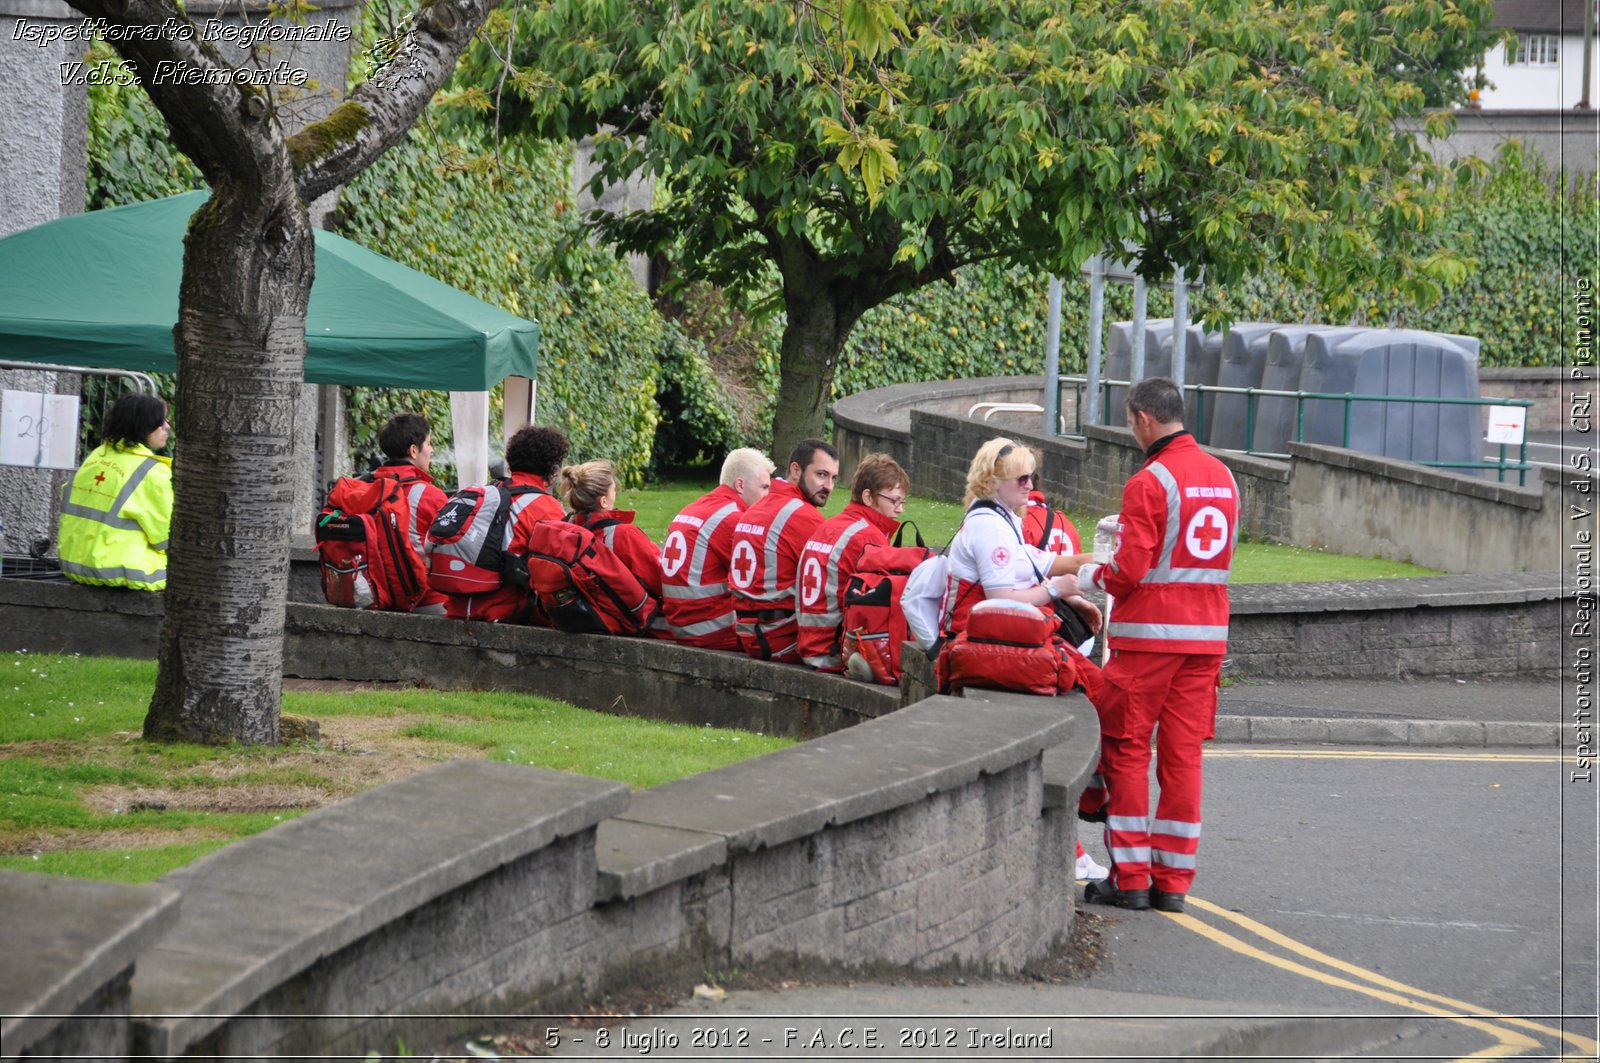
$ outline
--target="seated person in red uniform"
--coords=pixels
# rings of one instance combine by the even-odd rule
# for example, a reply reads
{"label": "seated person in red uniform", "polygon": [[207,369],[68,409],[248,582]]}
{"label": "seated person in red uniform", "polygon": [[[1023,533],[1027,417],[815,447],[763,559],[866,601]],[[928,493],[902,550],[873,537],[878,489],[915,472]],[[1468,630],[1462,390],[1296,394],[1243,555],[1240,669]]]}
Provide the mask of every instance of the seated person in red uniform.
{"label": "seated person in red uniform", "polygon": [[737,650],[736,613],[728,581],[734,529],[739,514],[768,494],[774,465],[763,453],[748,447],[732,450],[723,463],[719,486],[685,507],[669,525],[660,553],[664,612],[672,638],[681,644],[713,649]]}
{"label": "seated person in red uniform", "polygon": [[794,585],[801,549],[823,519],[821,512],[837,482],[839,467],[836,449],[819,439],[805,439],[792,450],[785,478],[774,478],[769,493],[741,514],[735,527],[730,566],[730,580],[737,613],[737,631],[740,644],[749,657],[792,664],[799,660],[794,594]]}
{"label": "seated person in red uniform", "polygon": [[[433,482],[429,470],[433,453],[430,425],[424,416],[416,413],[400,413],[389,419],[378,431],[377,441],[387,460],[385,464],[375,469],[372,475],[376,478],[389,478],[399,482],[405,498],[409,515],[406,531],[407,540],[419,557],[423,557],[426,532],[446,500],[445,492]],[[446,596],[430,588],[411,612],[444,616]]]}
{"label": "seated person in red uniform", "polygon": [[[618,485],[614,467],[611,462],[601,459],[562,468],[559,474],[560,492],[570,512],[566,519],[575,524],[594,530],[596,535],[627,567],[659,604],[662,596],[662,574],[659,557],[659,549],[635,523],[635,511],[616,510]],[[651,634],[668,638],[664,621],[659,616]]]}
{"label": "seated person in red uniform", "polygon": [[818,670],[839,672],[844,669],[839,647],[844,591],[866,546],[888,544],[909,493],[909,478],[903,468],[886,454],[872,454],[862,459],[852,477],[851,502],[837,515],[821,523],[804,546],[796,582],[799,645],[802,662]]}
{"label": "seated person in red uniform", "polygon": [[[527,426],[517,432],[507,444],[505,458],[509,479],[500,482],[503,486],[526,489],[510,499],[510,514],[505,526],[503,549],[508,555],[525,553],[530,529],[539,519],[561,520],[566,515],[562,505],[551,492],[551,484],[567,452],[568,442],[564,434],[555,429],[541,426]],[[508,582],[494,590],[478,594],[449,594],[445,613],[451,617],[492,622],[527,622],[531,619],[527,589]]]}
{"label": "seated person in red uniform", "polygon": [[1041,451],[1030,447],[1035,464],[1023,517],[1024,537],[1027,542],[1051,554],[1077,554],[1080,550],[1080,536],[1075,526],[1064,511],[1052,509],[1040,485],[1039,464],[1042,459]]}

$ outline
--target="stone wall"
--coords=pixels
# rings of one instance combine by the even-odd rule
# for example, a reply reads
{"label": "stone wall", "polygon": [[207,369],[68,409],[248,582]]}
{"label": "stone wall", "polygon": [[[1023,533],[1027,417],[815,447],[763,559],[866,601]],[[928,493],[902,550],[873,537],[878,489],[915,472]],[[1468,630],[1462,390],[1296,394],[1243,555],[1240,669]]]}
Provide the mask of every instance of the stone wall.
{"label": "stone wall", "polygon": [[[1535,470],[1525,488],[1331,447],[1294,443],[1288,462],[1223,451],[1213,452],[1233,470],[1242,494],[1241,536],[1362,556],[1379,556],[1454,572],[1549,572],[1561,567],[1561,514],[1566,512],[1562,479],[1556,470]],[[988,439],[1002,433],[1042,452],[1041,477],[1046,494],[1079,509],[1110,514],[1119,508],[1122,485],[1142,463],[1141,453],[1127,430],[1087,425],[1082,441],[1053,436],[1023,425],[999,426],[914,405],[909,384],[853,397],[845,417],[836,416],[836,441],[856,451],[898,446],[916,493],[952,500],[962,499],[969,457]],[[965,402],[992,382],[960,381],[920,386],[930,390],[929,406]],[[883,417],[882,427],[873,428],[873,417]]]}
{"label": "stone wall", "polygon": [[[130,1042],[120,1050],[102,1038],[98,1055],[358,1055],[403,1041],[417,1049],[441,1047],[482,1026],[481,1015],[557,1013],[623,988],[703,977],[704,971],[755,965],[788,972],[1020,972],[1064,942],[1072,921],[1076,797],[1098,757],[1098,729],[1085,702],[984,692],[984,729],[970,726],[974,705],[940,696],[842,733],[632,795],[620,784],[503,763],[459,760],[325,808],[227,847],[149,887],[176,899],[176,919],[138,953],[129,999],[117,1000],[78,977],[78,993],[133,1021]],[[8,1027],[7,1050],[21,1053],[41,1043],[72,1044],[82,1022],[67,1020]],[[29,939],[57,942],[96,911],[33,906]],[[0,876],[0,912],[40,881],[33,875]],[[128,985],[125,966],[107,972],[106,986]],[[4,985],[3,1005],[32,1000]],[[74,947],[94,954],[98,941],[84,939]],[[67,1012],[74,1001],[45,994]]]}

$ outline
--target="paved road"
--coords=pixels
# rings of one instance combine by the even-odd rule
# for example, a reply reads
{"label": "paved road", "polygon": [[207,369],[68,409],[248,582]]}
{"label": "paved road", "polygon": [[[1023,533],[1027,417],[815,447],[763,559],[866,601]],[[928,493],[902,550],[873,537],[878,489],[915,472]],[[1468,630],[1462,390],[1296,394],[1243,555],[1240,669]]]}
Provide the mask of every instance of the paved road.
{"label": "paved road", "polygon": [[[955,1058],[1056,1059],[1244,1057],[1263,1053],[1325,1058],[1596,1058],[1596,788],[1570,783],[1557,754],[1538,750],[1438,750],[1220,746],[1208,753],[1205,833],[1190,914],[1107,912],[1108,964],[1088,981],[1064,986],[992,981],[946,988],[875,984],[732,993],[722,1002],[687,1001],[674,1018],[634,1019],[610,1029],[607,1050],[596,1049],[593,1030],[569,1029],[559,1055],[570,1058]],[[1049,1045],[973,1049],[969,1029],[1050,1034]],[[694,1030],[724,1029],[751,1041],[747,1048],[694,1049]],[[953,1043],[899,1046],[905,1031],[921,1028]],[[862,1047],[870,1027],[880,1046]],[[1590,1016],[1565,1026],[1562,1014]]]}
{"label": "paved road", "polygon": [[[1595,1013],[1596,790],[1568,782],[1568,767],[1548,752],[1523,750],[1361,750],[1319,747],[1221,747],[1207,757],[1206,825],[1191,920],[1120,914],[1112,935],[1110,967],[1089,983],[1095,988],[1361,1011],[1404,1011],[1418,1004],[1461,1010],[1459,1003],[1526,1017]],[[1432,1041],[1472,1051],[1492,1047],[1500,1034],[1454,1022],[1428,1023]],[[1549,1033],[1493,1022],[1511,1044],[1525,1034],[1548,1053],[1560,1045]],[[1254,932],[1257,924],[1283,937],[1267,941]],[[1260,949],[1281,964],[1239,950]],[[1343,971],[1321,957],[1353,965]],[[1451,999],[1427,999],[1418,990]],[[1555,1028],[1559,1020],[1534,1019]]]}

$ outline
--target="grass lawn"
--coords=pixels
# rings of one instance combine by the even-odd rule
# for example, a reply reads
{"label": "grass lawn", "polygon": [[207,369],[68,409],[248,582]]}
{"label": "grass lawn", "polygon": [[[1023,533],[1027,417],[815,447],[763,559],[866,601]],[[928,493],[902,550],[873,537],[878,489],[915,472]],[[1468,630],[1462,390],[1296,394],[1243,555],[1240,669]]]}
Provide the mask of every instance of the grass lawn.
{"label": "grass lawn", "polygon": [[791,740],[729,730],[674,725],[583,710],[550,699],[497,692],[448,692],[407,689],[285,693],[283,709],[319,720],[321,743],[268,749],[146,743],[139,735],[155,677],[154,661],[18,653],[0,659],[0,747],[0,867],[130,882],[150,881],[215,849],[314,808],[457,757],[481,757],[576,772],[647,787],[788,746]]}
{"label": "grass lawn", "polygon": [[[1236,584],[1271,582],[1306,582],[1374,579],[1440,575],[1441,571],[1384,559],[1333,554],[1293,546],[1242,542],[1235,555],[1232,582]],[[637,510],[636,523],[659,544],[671,519],[687,504],[710,489],[715,482],[675,480],[619,492],[618,508]],[[940,546],[947,544],[959,525],[963,511],[959,504],[914,496],[908,500],[903,519],[915,522],[929,545]],[[1093,528],[1102,515],[1075,511],[1068,513],[1081,534],[1092,538]],[[834,492],[823,512],[829,516],[837,514],[848,502],[848,485],[843,483]]]}

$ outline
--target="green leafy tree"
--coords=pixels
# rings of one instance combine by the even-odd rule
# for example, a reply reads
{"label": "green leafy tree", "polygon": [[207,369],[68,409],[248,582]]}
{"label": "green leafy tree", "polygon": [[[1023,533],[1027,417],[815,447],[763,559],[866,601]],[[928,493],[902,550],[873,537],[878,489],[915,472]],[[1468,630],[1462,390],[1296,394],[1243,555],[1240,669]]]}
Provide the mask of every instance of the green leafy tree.
{"label": "green leafy tree", "polygon": [[[480,104],[498,101],[500,122],[552,137],[594,137],[595,189],[643,172],[659,182],[653,210],[591,217],[592,227],[621,250],[674,253],[676,275],[779,301],[785,311],[774,434],[779,441],[819,432],[843,345],[864,311],[977,263],[995,260],[1066,273],[1100,250],[1142,247],[1142,270],[1159,277],[1178,265],[1226,285],[1275,263],[1328,291],[1388,283],[1424,297],[1463,266],[1448,255],[1418,256],[1415,239],[1434,216],[1438,172],[1419,143],[1394,120],[1421,115],[1427,95],[1417,83],[1384,74],[1402,62],[1419,71],[1464,42],[1488,41],[1489,0],[1410,3],[1376,12],[1369,0],[1116,0],[1094,3],[1041,0],[537,0],[489,24],[489,45],[468,61]],[[1429,128],[1442,133],[1449,119],[1434,115]]]}

